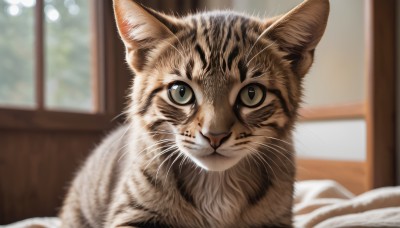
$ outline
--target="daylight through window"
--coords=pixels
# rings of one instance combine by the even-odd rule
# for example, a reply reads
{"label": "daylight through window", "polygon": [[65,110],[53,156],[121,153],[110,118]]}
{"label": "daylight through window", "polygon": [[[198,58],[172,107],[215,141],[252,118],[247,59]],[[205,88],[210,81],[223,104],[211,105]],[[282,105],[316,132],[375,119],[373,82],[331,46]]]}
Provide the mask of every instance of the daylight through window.
{"label": "daylight through window", "polygon": [[86,0],[0,0],[0,26],[3,30],[0,34],[0,106],[4,107],[33,108],[41,108],[49,110],[80,112],[96,112],[99,105],[95,104],[98,88],[94,88],[97,81],[96,61],[94,53],[96,46],[95,16],[92,9],[94,2]]}

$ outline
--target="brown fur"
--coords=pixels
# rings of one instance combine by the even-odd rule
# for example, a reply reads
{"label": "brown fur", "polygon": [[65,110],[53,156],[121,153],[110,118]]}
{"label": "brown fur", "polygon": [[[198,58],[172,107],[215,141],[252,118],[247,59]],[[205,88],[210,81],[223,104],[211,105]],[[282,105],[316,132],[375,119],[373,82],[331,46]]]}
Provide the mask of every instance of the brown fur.
{"label": "brown fur", "polygon": [[[314,50],[325,29],[329,8],[328,0],[308,0],[285,15],[265,21],[228,11],[201,13],[179,18],[164,15],[143,7],[130,0],[115,0],[114,5],[118,28],[126,47],[126,58],[135,75],[131,96],[131,103],[127,112],[129,122],[110,134],[88,159],[72,183],[61,213],[64,227],[292,227],[292,199],[295,170],[291,131],[294,126],[302,94],[301,82],[312,63]],[[265,87],[266,97],[258,107],[248,108],[237,98],[240,91],[252,82]],[[168,95],[168,86],[177,81],[182,81],[192,88],[195,98],[192,104],[181,106],[171,101]],[[218,135],[224,135],[224,142],[216,149],[211,148]]]}

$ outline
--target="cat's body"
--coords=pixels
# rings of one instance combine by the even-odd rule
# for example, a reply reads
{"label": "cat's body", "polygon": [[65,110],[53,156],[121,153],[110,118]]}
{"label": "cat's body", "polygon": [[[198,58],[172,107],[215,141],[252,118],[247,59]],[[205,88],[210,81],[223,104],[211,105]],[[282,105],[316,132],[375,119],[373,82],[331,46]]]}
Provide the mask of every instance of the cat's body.
{"label": "cat's body", "polygon": [[[151,227],[154,221],[154,227],[285,227],[290,226],[292,217],[291,210],[292,198],[283,196],[290,196],[293,191],[293,173],[287,174],[288,169],[294,172],[291,165],[279,164],[282,166],[268,174],[264,173],[267,165],[260,163],[250,168],[246,162],[240,164],[241,168],[232,169],[223,173],[209,173],[193,166],[173,167],[168,171],[171,166],[170,162],[164,163],[157,176],[158,165],[163,162],[163,158],[156,159],[144,172],[144,168],[151,157],[139,159],[136,153],[124,155],[131,146],[138,152],[152,144],[135,143],[125,147],[130,137],[126,132],[127,126],[121,127],[111,134],[92,155],[82,169],[72,185],[66,203],[69,207],[62,212],[64,221],[76,221],[81,227],[114,227],[118,226]],[[118,159],[123,156],[127,157],[122,160]],[[282,177],[278,181],[275,176]],[[175,163],[180,164],[179,159]]]}
{"label": "cat's body", "polygon": [[295,171],[291,135],[301,97],[301,80],[311,66],[314,50],[325,28],[329,4],[326,0],[309,0],[283,17],[264,21],[231,12],[202,13],[178,19],[159,14],[128,0],[115,0],[115,11],[120,33],[127,48],[127,61],[136,74],[131,96],[132,101],[128,112],[129,122],[110,134],[89,158],[73,182],[63,206],[61,216],[64,227],[276,227],[290,227],[292,223],[292,197]]}

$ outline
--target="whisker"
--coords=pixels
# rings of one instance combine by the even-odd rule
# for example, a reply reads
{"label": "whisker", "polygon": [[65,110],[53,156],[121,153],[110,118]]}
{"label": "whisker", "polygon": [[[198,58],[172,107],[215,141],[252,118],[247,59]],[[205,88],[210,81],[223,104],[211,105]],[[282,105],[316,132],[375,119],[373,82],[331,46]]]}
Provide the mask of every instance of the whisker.
{"label": "whisker", "polygon": [[[266,165],[267,163],[267,165],[271,170],[274,175],[276,180],[280,180],[279,179],[271,165],[267,162],[269,161],[266,161],[262,155],[262,153],[258,150],[256,150],[257,149],[250,147],[255,150],[255,151],[255,155],[258,155],[255,157],[260,157],[258,158],[265,162]],[[284,173],[276,163],[271,159],[271,160],[280,170],[280,171]],[[278,181],[277,183],[280,185]],[[287,173],[286,176],[288,176]],[[266,171],[268,172],[267,169]]]}
{"label": "whisker", "polygon": [[[283,162],[284,161],[280,158],[281,157],[276,155],[276,156],[284,167],[285,167],[286,173],[282,170],[280,166],[273,160],[275,159],[271,159],[272,162],[279,168],[281,172],[286,174],[286,176],[289,176],[290,172],[290,170],[287,166],[287,163]],[[267,145],[262,144],[258,143],[252,143],[255,144],[260,145],[265,147],[269,149],[271,149],[274,151],[267,150],[269,151],[273,153],[273,152],[277,152],[279,154],[283,155],[290,163],[291,166],[292,164],[292,168],[295,168],[295,166],[291,160],[285,156],[279,151],[274,148]]]}
{"label": "whisker", "polygon": [[171,150],[175,150],[179,148],[177,146],[173,144],[174,145],[172,145],[169,147],[165,149],[159,153],[152,157],[154,158],[150,159],[151,160],[147,162],[145,168],[144,166],[145,171],[149,165],[156,159],[166,153],[170,152]]}
{"label": "whisker", "polygon": [[[183,156],[183,153],[180,153],[173,161],[167,171],[166,175],[165,180],[167,180],[169,172],[170,172],[170,170],[174,164],[179,158]],[[164,186],[162,187],[165,187],[165,183],[164,181]]]}
{"label": "whisker", "polygon": [[113,118],[112,118],[110,122],[113,122],[120,117],[126,114],[126,112],[121,112],[121,113],[117,115]]}
{"label": "whisker", "polygon": [[[150,154],[163,148],[165,148],[165,146],[168,146],[168,148],[174,145],[174,143],[164,143],[166,144],[161,146],[151,149],[153,150],[143,150],[138,154],[137,154],[136,158],[137,158],[144,153],[146,154]],[[156,156],[153,156],[154,160],[156,158],[158,154],[154,155]],[[165,150],[163,150],[159,153],[161,153]],[[146,165],[145,170],[147,167]]]}
{"label": "whisker", "polygon": [[[117,160],[117,163],[119,163],[121,159],[125,156],[126,156],[126,153],[127,155],[129,151],[127,151],[129,150],[125,151],[121,154]],[[120,148],[117,152],[118,153],[125,148],[131,144],[127,143],[125,145]]]}
{"label": "whisker", "polygon": [[171,154],[167,156],[159,166],[156,173],[156,179],[155,177],[156,181],[158,178],[158,174],[160,170],[164,163],[170,159],[173,155],[179,151],[179,149],[175,149],[172,153],[171,151]]}
{"label": "whisker", "polygon": [[184,49],[185,49],[182,43],[178,37],[175,33],[171,33],[176,39],[184,51]]}
{"label": "whisker", "polygon": [[[184,56],[182,52],[178,50],[178,48],[173,45],[171,44],[173,43],[171,43],[166,40],[163,40],[160,42],[168,44],[170,46],[176,50],[184,60]],[[177,39],[179,43],[180,43],[179,39]],[[177,38],[174,33],[173,35]]]}
{"label": "whisker", "polygon": [[188,158],[188,156],[183,153],[182,153],[184,157],[181,161],[179,165],[179,173],[181,173],[182,167],[182,166],[186,161]]}
{"label": "whisker", "polygon": [[[149,134],[145,132],[143,135],[136,137],[134,141],[130,141],[126,144],[130,144],[134,142],[137,142],[144,138],[152,135],[153,134]],[[125,151],[118,159],[118,163],[125,155],[126,157],[126,154],[130,151]],[[118,153],[124,148],[128,145],[124,145],[123,147],[118,150]],[[167,140],[171,141],[173,140],[165,139],[163,140]],[[150,148],[155,145],[153,145],[148,148]],[[137,156],[141,153],[140,151]],[[127,127],[129,128],[132,126]],[[146,147],[144,150],[147,149]],[[127,132],[123,133],[126,134],[126,133]],[[159,140],[158,142],[160,142]],[[156,145],[158,145],[157,143]]]}
{"label": "whisker", "polygon": [[156,131],[152,132],[149,132],[155,135],[176,135],[181,136],[179,135],[181,134],[172,132],[166,131]]}
{"label": "whisker", "polygon": [[252,151],[253,151],[255,156],[251,156],[251,158],[252,158],[254,162],[255,160],[258,169],[260,169],[260,168],[257,164],[258,163],[256,159],[254,158],[258,158],[259,161],[263,164],[265,172],[267,173],[267,177],[268,179],[272,179],[271,176],[270,172],[268,171],[267,167],[265,167],[264,163],[266,163],[271,170],[275,177],[276,179],[276,175],[274,171],[270,165],[269,166],[268,162],[263,159],[261,161],[260,157],[262,158],[258,153],[260,152],[254,149],[255,148],[249,147],[251,148],[247,148]]}
{"label": "whisker", "polygon": [[248,150],[249,149],[254,152],[253,154],[256,158],[260,159],[260,160],[263,165],[265,170],[268,172],[268,170],[265,166],[264,164],[267,164],[273,173],[276,179],[277,177],[275,173],[272,168],[265,159],[260,156],[259,151],[254,148],[250,146],[248,146]]}
{"label": "whisker", "polygon": [[[261,135],[251,135],[251,137],[261,137],[271,139],[278,141],[279,141],[288,145],[293,146],[294,146],[293,144],[284,140],[269,136]],[[265,130],[267,130],[266,128]],[[272,132],[271,130],[270,132]]]}
{"label": "whisker", "polygon": [[270,143],[266,144],[257,142],[252,142],[250,143],[255,144],[259,146],[262,146],[268,149],[272,149],[275,152],[277,152],[282,155],[284,156],[286,155],[282,152],[287,152],[287,150],[283,149],[285,148],[279,147],[279,148],[283,150],[281,151],[280,151],[276,148],[272,146],[277,146],[275,145]]}
{"label": "whisker", "polygon": [[122,135],[116,140],[112,143],[111,147],[113,147],[115,144],[116,143],[120,141],[124,136],[125,138],[125,136],[131,127],[132,127],[133,123],[130,123]]}
{"label": "whisker", "polygon": [[[145,148],[138,153],[137,156],[138,157],[142,152],[147,151],[147,153],[149,149],[162,144],[168,144],[166,143],[170,144],[174,144],[173,142],[175,141],[173,140],[168,139],[164,139],[162,140],[156,141],[158,142],[154,144]],[[159,147],[159,148],[163,148],[161,147],[163,146]],[[149,150],[152,151],[154,150]]]}
{"label": "whisker", "polygon": [[257,43],[261,40],[262,37],[268,33],[269,29],[264,30],[260,35],[259,35],[254,43],[251,47],[247,55],[246,56],[246,60],[247,60],[249,56],[252,52]]}
{"label": "whisker", "polygon": [[250,155],[246,155],[245,158],[249,166],[250,172],[251,174],[252,172],[252,168],[249,158]]}
{"label": "whisker", "polygon": [[259,52],[250,59],[246,64],[246,66],[250,66],[249,65],[253,60],[254,59],[263,52],[270,47],[276,43],[274,42],[269,45],[265,47]]}
{"label": "whisker", "polygon": [[[288,157],[281,151],[280,151],[273,147],[273,146],[277,146],[278,145],[270,144],[266,144],[255,142],[251,142],[254,144],[255,144],[274,150],[271,152],[275,152],[274,151],[278,153],[288,160],[293,167],[295,167],[295,165],[292,160]],[[281,160],[282,164],[285,164],[280,158],[279,156],[277,157]],[[284,151],[287,151],[283,148],[278,146],[280,148]]]}
{"label": "whisker", "polygon": [[280,149],[282,151],[277,151],[281,154],[293,164],[291,165],[296,166],[293,163],[293,161],[286,156],[288,155],[284,153],[287,152],[285,153],[290,153],[294,154],[293,152],[289,151],[282,147],[274,144],[272,143],[267,143],[267,145]]}

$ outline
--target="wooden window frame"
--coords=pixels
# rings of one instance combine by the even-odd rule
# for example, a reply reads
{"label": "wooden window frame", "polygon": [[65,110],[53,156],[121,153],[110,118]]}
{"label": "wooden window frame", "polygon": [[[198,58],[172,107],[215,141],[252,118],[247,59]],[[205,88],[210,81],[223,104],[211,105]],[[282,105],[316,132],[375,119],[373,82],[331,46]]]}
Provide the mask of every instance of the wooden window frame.
{"label": "wooden window frame", "polygon": [[96,55],[96,60],[91,62],[92,68],[92,90],[95,95],[94,97],[95,109],[93,113],[80,113],[72,111],[56,110],[51,110],[45,109],[44,101],[45,97],[44,78],[44,41],[44,0],[36,0],[35,13],[35,56],[36,60],[35,67],[35,105],[34,109],[27,108],[27,109],[11,107],[0,107],[0,129],[53,130],[102,130],[111,128],[114,124],[111,120],[123,118],[118,115],[122,112],[127,90],[130,83],[130,78],[132,74],[126,67],[124,59],[124,48],[116,32],[115,23],[112,8],[112,1],[92,1],[91,14],[94,19],[95,29],[90,32],[94,42],[91,55]]}
{"label": "wooden window frame", "polygon": [[395,184],[396,138],[396,104],[396,21],[396,4],[400,3],[395,0],[368,0],[366,6],[367,18],[366,22],[367,30],[367,71],[368,85],[366,113],[367,133],[367,158],[365,163],[367,188],[371,189],[386,186],[391,186]]}
{"label": "wooden window frame", "polygon": [[299,111],[299,115],[300,121],[315,121],[328,120],[351,119],[360,119],[365,118],[366,110],[366,104],[359,102],[361,103],[341,104],[335,105],[317,106],[302,108],[301,107]]}

